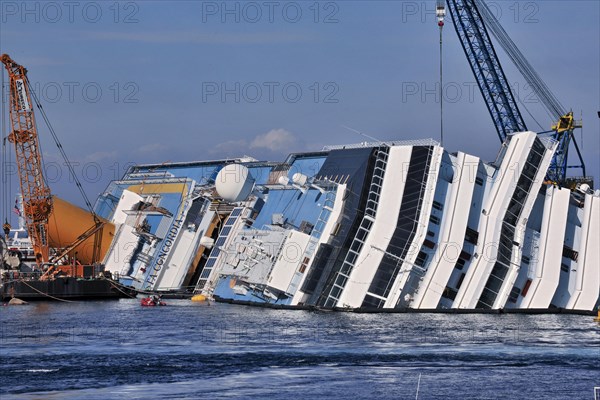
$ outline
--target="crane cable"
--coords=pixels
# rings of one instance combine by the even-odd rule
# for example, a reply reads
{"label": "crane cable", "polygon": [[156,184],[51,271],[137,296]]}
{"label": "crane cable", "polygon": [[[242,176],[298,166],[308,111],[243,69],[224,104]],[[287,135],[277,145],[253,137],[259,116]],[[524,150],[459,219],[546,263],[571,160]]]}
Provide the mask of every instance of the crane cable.
{"label": "crane cable", "polygon": [[[0,117],[2,121],[1,131],[2,141],[2,155],[1,168],[2,190],[4,194],[2,200],[4,203],[3,213],[2,217],[7,225],[10,214],[10,198],[12,191],[12,181],[8,171],[10,163],[10,152],[7,151],[6,120],[5,84],[4,69],[0,72],[1,78],[1,97],[2,95],[1,104]],[[9,93],[7,89],[6,96]]]}
{"label": "crane cable", "polygon": [[[10,200],[10,196],[11,190],[7,187],[9,186],[8,167],[6,137],[3,136],[2,151],[2,173],[1,171],[2,179],[2,187],[3,195],[2,201],[4,202],[4,206],[2,210],[2,218],[7,225],[9,223],[8,218],[10,214],[9,206]],[[3,132],[5,132],[4,127],[3,128]],[[4,126],[4,119],[3,124]]]}
{"label": "crane cable", "polygon": [[535,92],[540,99],[548,114],[552,119],[557,120],[566,113],[564,107],[548,87],[533,67],[524,56],[495,17],[485,2],[481,0],[474,0],[477,4],[482,16],[486,23],[486,25],[525,79]]}
{"label": "crane cable", "polygon": [[25,77],[33,99],[44,120],[59,151],[66,164],[70,174],[82,196],[87,208],[94,217],[95,220],[97,217],[89,200],[76,174],[74,169],[65,152],[62,145],[51,124],[38,98],[33,89],[29,79]]}
{"label": "crane cable", "polygon": [[564,108],[535,70],[526,59],[498,21],[493,15],[485,3],[479,0],[475,0],[480,4],[481,13],[492,33],[512,60],[528,82],[534,89],[544,103],[548,110],[555,114],[553,117],[559,117],[564,114]]}
{"label": "crane cable", "polygon": [[1,101],[0,118],[2,122],[1,126],[2,146],[2,159],[0,168],[1,168],[2,189],[3,193],[2,200],[4,204],[4,207],[2,207],[2,215],[0,219],[4,219],[8,224],[8,199],[6,194],[7,190],[6,173],[6,164],[7,160],[6,158],[7,154],[6,147],[6,139],[5,135],[6,131],[5,128],[6,124],[5,117],[5,97],[4,74],[3,69],[0,73],[1,94],[2,98]]}
{"label": "crane cable", "polygon": [[437,25],[439,25],[439,35],[440,37],[439,48],[440,66],[439,64],[440,86],[440,143],[443,148],[443,138],[443,105],[444,99],[443,76],[443,64],[442,39],[443,21]]}
{"label": "crane cable", "polygon": [[446,8],[444,0],[438,0],[436,6],[436,10],[437,24],[439,27],[439,69],[440,91],[440,145],[443,146],[443,103],[444,99],[443,76],[443,40],[442,42],[443,37],[442,33],[443,31],[444,21],[446,14]]}
{"label": "crane cable", "polygon": [[543,132],[544,128],[545,129],[533,115],[526,105],[517,94],[515,97],[520,104],[526,111],[528,114]]}

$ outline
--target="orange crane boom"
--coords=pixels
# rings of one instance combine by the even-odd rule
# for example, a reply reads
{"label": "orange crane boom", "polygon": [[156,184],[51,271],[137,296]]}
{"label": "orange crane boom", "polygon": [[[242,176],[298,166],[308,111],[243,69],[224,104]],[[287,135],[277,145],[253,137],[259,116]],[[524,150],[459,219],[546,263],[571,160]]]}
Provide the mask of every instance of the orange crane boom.
{"label": "orange crane boom", "polygon": [[52,211],[53,204],[50,190],[45,181],[41,159],[39,141],[33,107],[28,84],[26,68],[13,61],[7,54],[3,54],[0,59],[8,72],[10,91],[9,109],[11,125],[11,132],[8,137],[9,142],[14,143],[21,191],[23,198],[25,223],[36,255],[36,261],[40,264],[49,260],[48,226],[48,218]]}

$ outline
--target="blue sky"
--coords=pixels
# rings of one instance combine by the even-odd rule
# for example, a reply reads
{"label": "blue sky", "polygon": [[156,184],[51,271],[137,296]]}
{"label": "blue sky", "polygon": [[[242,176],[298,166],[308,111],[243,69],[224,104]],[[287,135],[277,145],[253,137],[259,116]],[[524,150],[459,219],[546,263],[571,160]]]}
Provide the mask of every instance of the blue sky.
{"label": "blue sky", "polygon": [[[439,104],[434,93],[438,75],[438,30],[433,12],[435,1],[347,1],[199,2],[191,1],[73,2],[37,2],[1,1],[0,52],[7,53],[29,69],[29,76],[70,158],[74,161],[90,198],[95,199],[111,179],[120,177],[128,163],[200,160],[247,154],[259,159],[282,160],[289,152],[320,149],[323,145],[358,142],[365,139],[345,127],[355,129],[382,140],[439,137]],[[565,107],[584,119],[583,150],[590,175],[600,176],[600,131],[597,113],[600,108],[600,1],[499,1],[489,2],[502,24]],[[500,144],[449,17],[444,30],[445,148],[465,151],[492,161]],[[37,120],[52,190],[60,196],[81,204],[45,127]],[[509,80],[544,130],[552,123],[501,49],[497,48]],[[541,130],[522,109],[531,130]]]}

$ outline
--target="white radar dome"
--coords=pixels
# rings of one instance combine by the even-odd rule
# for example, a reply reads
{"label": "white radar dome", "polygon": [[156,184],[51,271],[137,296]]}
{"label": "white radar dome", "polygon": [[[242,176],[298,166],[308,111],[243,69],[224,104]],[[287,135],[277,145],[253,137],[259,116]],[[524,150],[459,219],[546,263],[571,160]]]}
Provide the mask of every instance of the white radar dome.
{"label": "white radar dome", "polygon": [[292,181],[296,184],[302,186],[304,186],[306,183],[308,179],[309,178],[305,175],[300,173],[295,173],[292,177]]}
{"label": "white radar dome", "polygon": [[218,195],[226,201],[234,203],[246,200],[252,191],[254,186],[255,181],[248,168],[240,164],[229,164],[220,170],[216,178],[215,184]]}
{"label": "white radar dome", "polygon": [[579,186],[579,191],[583,193],[587,193],[590,189],[590,186],[588,184],[584,183]]}

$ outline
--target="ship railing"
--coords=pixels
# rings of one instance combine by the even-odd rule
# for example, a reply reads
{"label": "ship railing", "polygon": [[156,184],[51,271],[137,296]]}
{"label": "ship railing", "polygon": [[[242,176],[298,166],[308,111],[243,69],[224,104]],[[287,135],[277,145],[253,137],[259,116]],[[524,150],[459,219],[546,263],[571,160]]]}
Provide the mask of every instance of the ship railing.
{"label": "ship railing", "polygon": [[325,302],[325,306],[335,306],[343,292],[353,270],[360,253],[375,221],[388,159],[389,151],[389,147],[383,146],[378,150],[374,171],[371,180],[367,203],[365,209],[365,213],[348,252],[340,269],[337,273],[335,279],[330,287],[328,296]]}
{"label": "ship railing", "polygon": [[389,147],[396,146],[440,146],[441,144],[436,140],[430,138],[426,139],[405,140],[391,141],[377,141],[356,143],[340,145],[329,145],[323,147],[323,151],[327,151],[343,149],[349,149],[371,147],[380,147],[385,146]]}
{"label": "ship railing", "polygon": [[10,270],[6,271],[2,274],[2,281],[25,280],[36,280],[41,277],[42,273],[38,271],[29,272],[25,272],[15,271]]}

